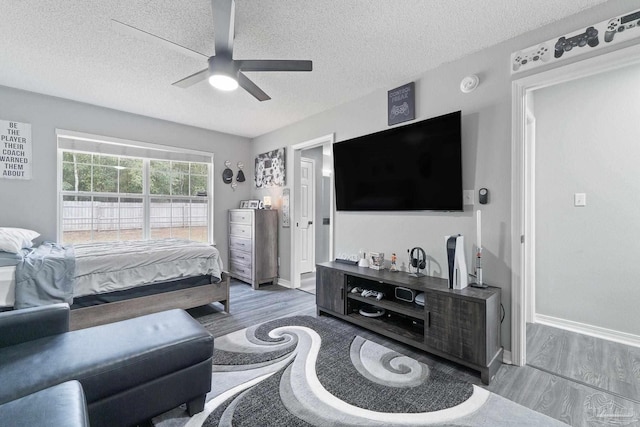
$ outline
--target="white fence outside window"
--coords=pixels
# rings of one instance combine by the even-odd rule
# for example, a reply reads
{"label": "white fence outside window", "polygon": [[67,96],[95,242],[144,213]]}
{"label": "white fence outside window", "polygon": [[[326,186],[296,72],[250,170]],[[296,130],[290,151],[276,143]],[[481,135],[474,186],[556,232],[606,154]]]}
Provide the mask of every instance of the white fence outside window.
{"label": "white fence outside window", "polygon": [[[63,201],[63,232],[78,231],[99,231],[135,229],[143,228],[144,218],[143,201],[131,203],[76,201]],[[158,203],[150,202],[150,228],[193,227],[208,226],[208,203],[190,203],[186,202]]]}

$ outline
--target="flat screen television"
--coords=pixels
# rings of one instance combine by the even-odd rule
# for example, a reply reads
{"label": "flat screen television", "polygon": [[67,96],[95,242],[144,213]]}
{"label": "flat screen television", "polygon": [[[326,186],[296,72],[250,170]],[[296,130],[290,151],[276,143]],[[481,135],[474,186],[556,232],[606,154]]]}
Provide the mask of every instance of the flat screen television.
{"label": "flat screen television", "polygon": [[418,210],[463,211],[461,144],[461,111],[436,117],[333,144],[336,208],[340,211],[413,211]]}

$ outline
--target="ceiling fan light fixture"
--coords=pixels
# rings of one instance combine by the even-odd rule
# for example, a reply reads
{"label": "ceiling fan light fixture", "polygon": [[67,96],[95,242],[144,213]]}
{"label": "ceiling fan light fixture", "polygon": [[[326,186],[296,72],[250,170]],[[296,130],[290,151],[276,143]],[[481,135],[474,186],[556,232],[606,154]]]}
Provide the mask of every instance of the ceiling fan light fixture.
{"label": "ceiling fan light fixture", "polygon": [[217,56],[209,58],[208,63],[209,67],[209,82],[213,87],[223,91],[231,91],[237,89],[239,85],[237,76],[238,74],[238,69],[233,60],[230,53],[224,52],[220,52]]}
{"label": "ceiling fan light fixture", "polygon": [[224,91],[232,91],[238,88],[238,83],[236,79],[232,77],[225,74],[214,74],[209,77],[209,83],[215,88]]}

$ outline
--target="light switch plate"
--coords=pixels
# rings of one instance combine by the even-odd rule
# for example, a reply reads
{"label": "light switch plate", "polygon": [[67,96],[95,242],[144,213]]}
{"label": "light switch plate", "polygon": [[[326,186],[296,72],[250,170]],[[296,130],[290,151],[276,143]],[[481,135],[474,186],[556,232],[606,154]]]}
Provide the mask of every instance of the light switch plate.
{"label": "light switch plate", "polygon": [[586,193],[575,193],[574,196],[574,206],[577,207],[582,207],[586,206]]}

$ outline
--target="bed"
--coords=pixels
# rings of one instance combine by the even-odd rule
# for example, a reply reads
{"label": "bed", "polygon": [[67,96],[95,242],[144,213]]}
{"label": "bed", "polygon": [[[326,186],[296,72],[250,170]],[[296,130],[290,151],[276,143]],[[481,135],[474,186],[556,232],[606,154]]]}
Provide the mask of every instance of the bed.
{"label": "bed", "polygon": [[[46,242],[35,248],[24,247],[16,253],[0,252],[0,309],[17,308],[67,300],[72,306],[70,324],[72,329],[80,329],[173,308],[186,309],[205,305],[214,302],[221,302],[225,311],[229,311],[229,276],[224,272],[218,249],[207,244],[178,239],[164,239],[144,241],[102,242],[64,246]],[[48,263],[59,263],[51,268]]]}

